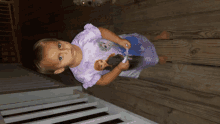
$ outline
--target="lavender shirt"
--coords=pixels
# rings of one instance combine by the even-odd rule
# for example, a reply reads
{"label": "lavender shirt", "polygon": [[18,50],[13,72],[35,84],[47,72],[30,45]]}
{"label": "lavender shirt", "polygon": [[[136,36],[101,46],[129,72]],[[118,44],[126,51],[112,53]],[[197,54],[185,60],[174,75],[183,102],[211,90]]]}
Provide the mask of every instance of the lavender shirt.
{"label": "lavender shirt", "polygon": [[[83,87],[86,89],[95,85],[97,81],[102,77],[100,76],[110,72],[106,70],[102,71],[98,71],[94,69],[94,65],[95,61],[100,59],[105,60],[109,57],[112,53],[125,55],[123,51],[119,48],[117,44],[108,40],[102,38],[100,30],[96,27],[89,23],[84,26],[84,30],[77,35],[76,36],[73,40],[71,44],[77,45],[82,50],[83,56],[81,63],[77,67],[71,68],[70,69],[72,72],[74,76],[79,82],[83,83]],[[139,41],[142,41],[143,45],[141,46],[142,52],[141,56],[145,57],[144,62],[141,67],[131,70],[127,71],[123,71],[118,75],[125,77],[138,78],[141,71],[145,68],[156,65],[158,62],[158,57],[156,53],[156,51],[152,43],[151,43],[143,36],[136,33],[132,34],[125,34],[119,35],[119,37],[124,38],[128,36],[132,36],[137,37]]]}

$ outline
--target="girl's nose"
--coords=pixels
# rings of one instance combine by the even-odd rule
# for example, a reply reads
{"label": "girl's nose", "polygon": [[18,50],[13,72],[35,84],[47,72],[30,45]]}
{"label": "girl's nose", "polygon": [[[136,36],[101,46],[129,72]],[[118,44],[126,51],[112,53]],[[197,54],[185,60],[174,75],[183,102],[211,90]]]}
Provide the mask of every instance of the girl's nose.
{"label": "girl's nose", "polygon": [[68,54],[66,53],[71,52],[71,49],[63,49],[62,48],[61,53]]}

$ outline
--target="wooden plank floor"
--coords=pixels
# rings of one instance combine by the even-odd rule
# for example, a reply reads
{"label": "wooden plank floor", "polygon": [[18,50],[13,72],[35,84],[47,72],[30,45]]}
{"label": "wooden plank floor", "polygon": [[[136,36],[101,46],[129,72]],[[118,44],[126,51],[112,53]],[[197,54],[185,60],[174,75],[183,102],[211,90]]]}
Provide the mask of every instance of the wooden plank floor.
{"label": "wooden plank floor", "polygon": [[[157,65],[143,70],[138,80],[136,79],[125,78],[119,77],[110,84],[106,86],[94,86],[83,91],[112,103],[152,120],[161,124],[215,124],[220,123],[220,74],[219,76],[220,70],[220,48],[220,25],[219,20],[220,6],[220,2],[214,0],[206,1],[198,0],[194,1],[188,0],[147,0],[134,4],[130,4],[114,6],[113,22],[114,24],[114,32],[119,35],[125,33],[138,33],[147,36],[153,37],[161,33],[162,31],[167,30],[171,35],[170,40],[164,40],[152,41],[156,49],[158,55],[164,55],[168,57],[168,63],[164,65]],[[127,1],[123,0],[122,3]]]}
{"label": "wooden plank floor", "polygon": [[[196,100],[191,102],[187,101],[181,100],[177,97],[171,97],[165,94],[159,94],[155,91],[160,91],[169,92],[170,89],[163,87],[159,86],[156,84],[152,84],[148,87],[152,90],[149,91],[144,85],[150,82],[144,81],[140,81],[134,80],[129,81],[128,82],[129,78],[123,79],[125,78],[117,78],[117,80],[113,81],[110,85],[106,86],[94,86],[85,91],[90,94],[112,103],[142,116],[160,124],[168,123],[167,124],[175,123],[180,124],[184,123],[185,124],[215,124],[219,123],[219,109],[218,111],[214,108],[208,106],[197,104]],[[198,100],[201,97],[197,97]],[[210,115],[211,118],[207,117]],[[184,93],[180,95],[185,95]],[[127,81],[127,84],[124,83]]]}
{"label": "wooden plank floor", "polygon": [[[219,48],[220,38],[220,2],[215,0],[164,0],[135,0],[135,4],[128,0],[118,0],[115,5],[112,5],[109,9],[108,5],[93,10],[86,7],[79,8],[80,11],[75,11],[70,7],[65,9],[59,18],[56,17],[50,25],[43,24],[41,32],[31,32],[37,35],[31,35],[26,32],[22,32],[23,41],[35,41],[48,36],[55,37],[66,40],[72,40],[72,34],[77,33],[76,28],[83,27],[86,22],[90,22],[96,26],[102,26],[112,31],[117,34],[130,33],[138,33],[147,36],[153,37],[159,34],[165,29],[172,34],[169,40],[165,40],[151,41],[155,46],[158,55],[163,55],[168,56],[168,63],[164,65],[158,65],[143,70],[139,79],[134,79],[118,77],[117,79],[107,86],[94,86],[83,91],[147,118],[160,124],[216,124],[220,123],[220,87],[219,83],[220,63],[219,58],[220,52]],[[65,81],[72,82],[73,80],[65,77],[72,76],[68,73],[64,73],[64,77],[55,75],[57,80],[65,79]],[[28,25],[26,29],[35,29],[40,25],[32,26]],[[25,21],[27,22],[38,15],[35,14]],[[65,30],[58,25],[65,24]],[[39,11],[38,17],[43,17]],[[33,21],[29,24],[38,24]],[[56,19],[62,19],[58,22]],[[79,13],[78,17],[74,16]],[[89,13],[90,9],[93,12]],[[55,11],[55,9],[50,11]]]}

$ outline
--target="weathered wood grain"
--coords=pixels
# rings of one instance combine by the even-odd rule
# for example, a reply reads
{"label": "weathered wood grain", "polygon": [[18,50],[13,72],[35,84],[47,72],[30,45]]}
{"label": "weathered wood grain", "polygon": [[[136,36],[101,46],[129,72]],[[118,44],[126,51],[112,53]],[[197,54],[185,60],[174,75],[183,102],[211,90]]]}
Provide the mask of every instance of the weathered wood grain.
{"label": "weathered wood grain", "polygon": [[[74,39],[74,37],[81,31],[77,30],[64,30],[61,32],[50,32],[46,33],[36,34],[33,36],[23,36],[24,39],[29,40],[36,40],[36,41],[41,39],[44,38],[58,38],[58,39],[70,42]],[[114,32],[114,25],[103,25],[105,26],[100,26],[107,29],[113,32]],[[81,30],[83,30],[82,28]]]}
{"label": "weathered wood grain", "polygon": [[[215,39],[220,38],[220,31],[219,29],[217,30],[200,30],[184,31],[166,31],[170,33],[170,39]],[[137,32],[139,31],[135,32],[141,34],[145,36],[149,36],[154,37],[160,34],[163,31],[155,31],[141,32]],[[122,30],[117,29],[115,30],[120,31],[124,32]]]}
{"label": "weathered wood grain", "polygon": [[154,45],[156,49],[157,54],[160,56],[160,55],[164,55],[168,57],[168,61],[178,62],[189,63],[198,64],[209,65],[220,66],[220,50],[219,48],[220,44],[220,40],[218,39],[200,39],[196,40],[184,39],[186,40],[180,39],[177,39],[173,40],[163,40],[152,42]]}
{"label": "weathered wood grain", "polygon": [[[101,98],[105,98],[109,91],[112,94],[105,100],[109,100],[113,103],[129,110],[137,111],[136,113],[146,113],[140,111],[153,110],[148,112],[148,115],[150,114],[164,118],[158,121],[155,117],[156,122],[163,123],[194,124],[209,124],[220,123],[220,101],[219,68],[180,64],[169,64],[156,66],[143,70],[141,74],[143,78],[158,83],[123,78],[113,81],[108,87],[113,88],[108,90],[102,87],[94,89],[94,95],[103,93]],[[129,33],[139,33],[145,35],[156,36],[164,30],[168,31],[172,34],[170,39],[180,39],[180,40],[164,40],[152,42],[156,48],[158,55],[164,55],[168,56],[168,61],[183,63],[189,63],[219,66],[219,40],[214,38],[220,38],[219,28],[220,12],[219,1],[191,1],[187,0],[173,1],[162,1],[149,7],[150,2],[144,5],[140,4],[135,4],[128,6],[124,6],[115,9],[113,18],[115,31],[116,34]],[[156,106],[151,105],[152,108],[147,107],[145,102],[132,98],[129,100],[132,95],[138,98],[165,106],[169,108],[175,108],[167,113],[166,110],[164,115],[158,114]],[[192,40],[198,38],[210,38],[212,39],[200,40],[202,39]],[[119,91],[129,95],[127,96],[123,95],[117,91]],[[153,119],[152,116],[145,116],[145,117]],[[181,40],[182,38],[188,38],[188,40]],[[137,106],[135,108],[135,102],[138,102]],[[138,108],[144,108],[139,110]]]}
{"label": "weathered wood grain", "polygon": [[132,0],[116,0],[114,4],[117,5],[124,5],[134,3],[134,1]]}
{"label": "weathered wood grain", "polygon": [[[168,63],[164,65],[158,65],[144,69],[142,71],[139,77],[139,79],[145,79],[153,81],[158,81],[164,83],[182,88],[194,90],[212,94],[220,95],[220,69],[215,67],[197,66],[193,65],[179,64],[174,64]],[[212,98],[212,95],[208,97]],[[216,102],[220,102],[218,99]],[[217,105],[216,103],[214,104]]]}
{"label": "weathered wood grain", "polygon": [[172,0],[117,0],[116,3],[111,6],[111,8],[114,8],[114,10],[120,9],[121,7],[121,11],[118,13],[114,13],[114,15],[119,15],[122,11],[123,13],[127,12],[128,13],[132,11],[132,10],[135,11],[139,10],[144,9],[147,7],[155,6],[159,4],[160,3],[165,3],[170,1],[174,1]]}
{"label": "weathered wood grain", "polygon": [[220,97],[216,95],[197,91],[193,90],[186,89],[168,85],[166,84],[153,83],[149,81],[118,77],[115,81],[114,81],[108,86],[110,87],[137,97],[157,103],[169,107],[174,108],[178,110],[206,119],[220,123],[220,118],[219,120],[220,114]]}
{"label": "weathered wood grain", "polygon": [[[220,1],[212,0],[207,1],[195,0],[196,1],[188,0],[169,1],[171,0],[167,1],[161,1],[154,5],[149,6],[150,2],[149,4],[149,0],[147,4],[146,1],[141,2],[138,4],[134,4],[127,7],[123,7],[122,10],[121,15],[117,15],[120,16],[124,19],[123,20],[119,19],[117,19],[117,16],[115,16],[114,21],[114,23],[129,22],[141,20],[145,20],[152,19],[167,17],[173,17],[179,15],[189,15],[193,13],[199,13],[213,11],[220,10]],[[141,5],[142,5],[142,7],[138,7]],[[142,4],[143,2],[143,6]]]}
{"label": "weathered wood grain", "polygon": [[[95,8],[89,7],[77,7],[71,6],[67,8],[59,8],[60,12],[48,13],[51,11],[45,11],[44,9],[44,15],[46,14],[48,16],[42,16],[42,12],[38,12],[34,13],[35,17],[35,18],[30,17],[30,19],[28,15],[28,19],[23,24],[22,28],[23,32],[27,30],[32,30],[33,28],[38,31],[38,30],[42,31],[40,33],[56,32],[54,31],[61,32],[64,30],[72,30],[83,29],[84,25],[87,23],[91,23],[95,25],[96,26],[109,25],[113,24],[113,19],[111,15],[112,10],[108,4],[105,5],[100,7]],[[27,35],[27,32],[25,32],[24,36]],[[28,36],[31,35],[33,34],[28,34]],[[35,33],[35,34],[39,34],[39,33]]]}
{"label": "weathered wood grain", "polygon": [[[191,116],[191,119],[197,120],[196,122],[203,124],[218,124],[211,121],[215,120],[219,123],[220,121],[218,117],[219,117],[219,111],[215,109],[207,111],[208,106],[202,106],[192,102],[187,101],[183,101],[178,98],[170,97],[169,96],[156,93],[155,91],[161,91],[166,88],[160,86],[154,83],[151,87],[152,90],[147,89],[145,84],[149,83],[149,82],[138,80],[137,79],[131,80],[127,78],[117,78],[115,82],[114,80],[110,85],[106,86],[94,86],[86,91],[93,95],[100,98],[126,109],[138,114],[142,116],[162,124],[166,122],[174,123],[178,118],[172,120],[175,115],[176,117],[176,113],[172,113],[175,110],[179,112],[178,114],[186,115],[186,113]],[[185,119],[183,118],[188,119],[187,115],[180,118]],[[152,117],[147,115],[152,115],[157,117],[152,118]],[[208,116],[212,117],[207,120],[206,120],[207,116]],[[183,121],[182,123],[186,124],[187,121]],[[204,120],[201,116],[206,116]],[[171,117],[169,119],[170,114],[173,116]],[[187,120],[191,122],[190,124],[194,121]],[[170,108],[174,108],[175,109],[170,109]],[[165,91],[168,92],[170,91]]]}
{"label": "weathered wood grain", "polygon": [[88,22],[98,26],[107,25],[112,25],[113,23],[113,19],[111,15],[105,15],[101,16],[99,18],[95,18],[89,21],[91,22]]}
{"label": "weathered wood grain", "polygon": [[140,21],[128,22],[124,21],[123,23],[116,23],[114,22],[115,27],[125,32],[140,32],[157,31],[161,31],[165,30],[170,31],[183,31],[210,30],[218,30],[220,27],[220,11],[213,11],[215,12],[198,13],[187,15],[183,15],[172,17],[168,17],[157,19],[142,20]]}
{"label": "weathered wood grain", "polygon": [[174,122],[178,124],[220,124],[218,123],[217,123],[210,121],[205,120],[200,118],[196,116],[193,116],[187,113],[185,113],[175,110],[173,110],[170,114],[168,118],[168,120],[172,120]]}
{"label": "weathered wood grain", "polygon": [[114,32],[114,25],[113,24],[111,25],[105,25],[100,27],[102,27],[107,29],[113,32]]}

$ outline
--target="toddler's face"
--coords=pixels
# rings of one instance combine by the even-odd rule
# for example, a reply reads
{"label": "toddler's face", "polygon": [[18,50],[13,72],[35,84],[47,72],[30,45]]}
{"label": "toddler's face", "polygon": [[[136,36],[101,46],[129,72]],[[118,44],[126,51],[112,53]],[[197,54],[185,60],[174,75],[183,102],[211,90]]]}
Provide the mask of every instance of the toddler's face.
{"label": "toddler's face", "polygon": [[43,67],[53,69],[55,70],[60,68],[64,68],[68,66],[70,67],[75,61],[76,54],[76,50],[73,46],[73,45],[68,42],[64,41],[50,41],[52,42],[43,43],[43,60],[41,62],[40,66]]}

